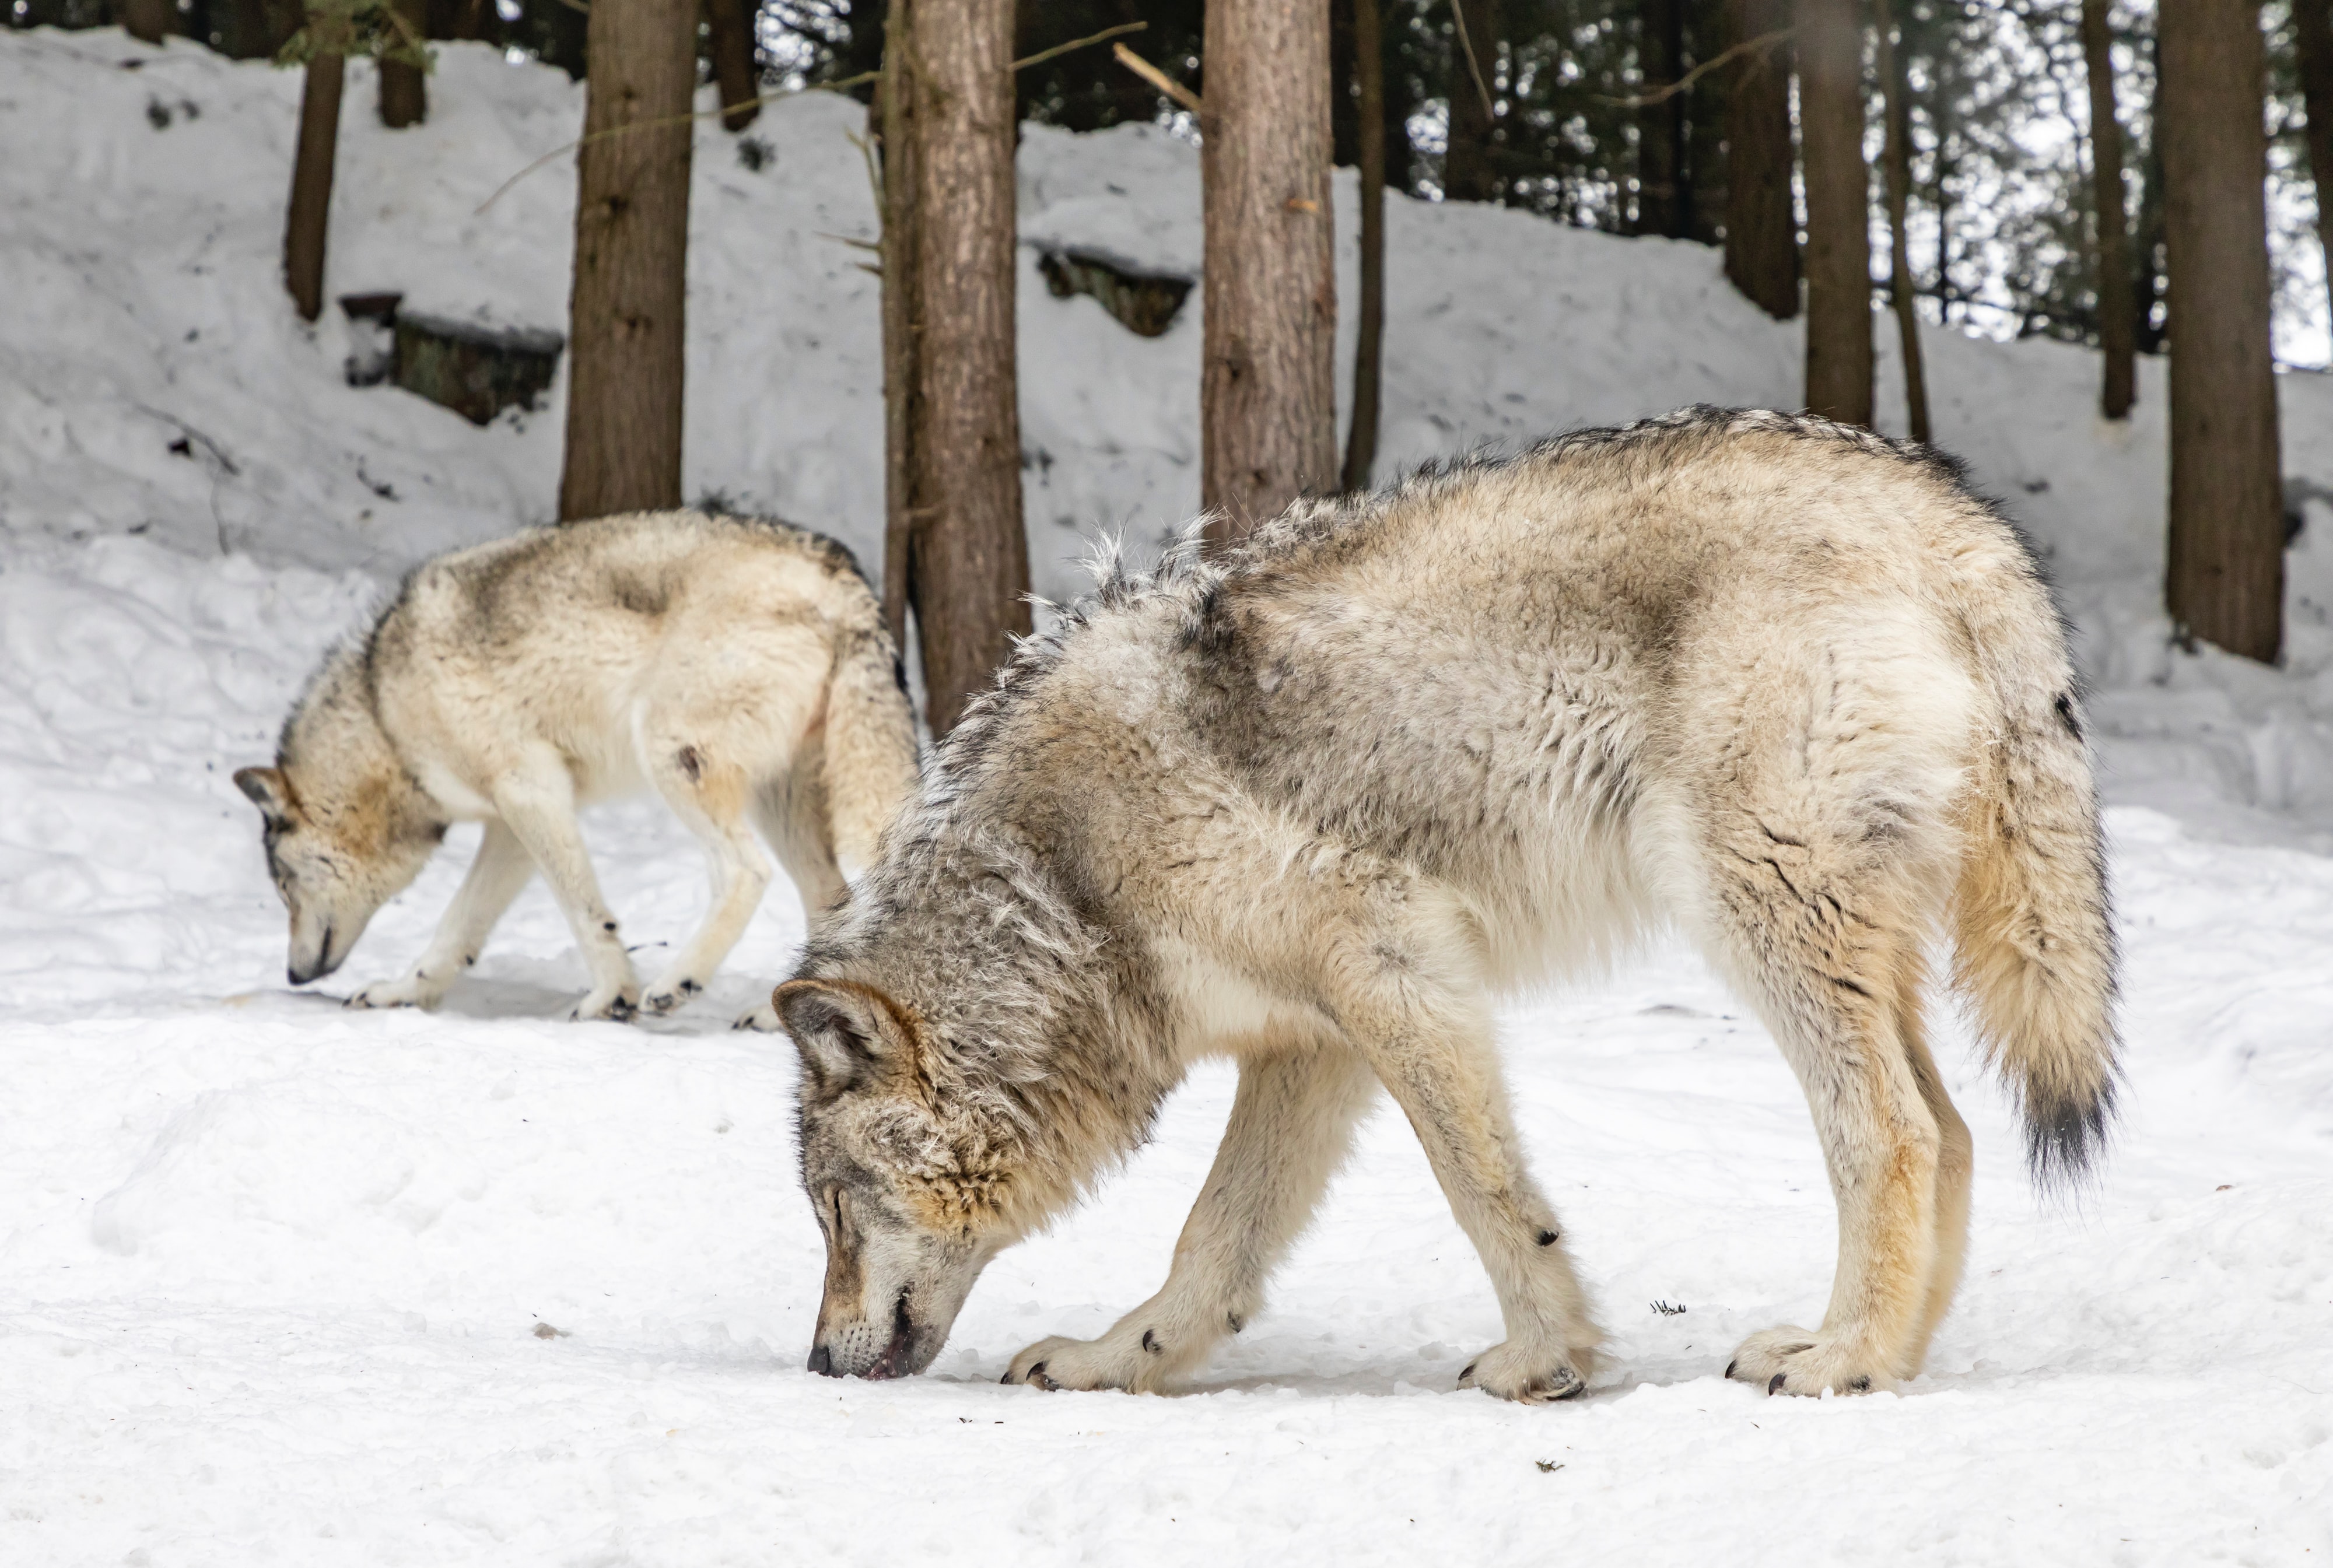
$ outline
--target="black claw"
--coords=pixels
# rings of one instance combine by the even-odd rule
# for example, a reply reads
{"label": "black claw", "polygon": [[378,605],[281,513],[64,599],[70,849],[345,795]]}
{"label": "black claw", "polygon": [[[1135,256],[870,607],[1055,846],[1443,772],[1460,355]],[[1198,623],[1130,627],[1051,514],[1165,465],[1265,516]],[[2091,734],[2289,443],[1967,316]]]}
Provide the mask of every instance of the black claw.
{"label": "black claw", "polygon": [[1551,1245],[1559,1239],[1559,1233],[1551,1229],[1540,1231],[1537,1238],[1537,1245],[1543,1248]]}
{"label": "black claw", "polygon": [[1847,1386],[1849,1391],[1859,1392],[1868,1391],[1871,1386],[1871,1379],[1867,1376],[1861,1376],[1850,1381]]}
{"label": "black claw", "polygon": [[1477,1363],[1469,1363],[1461,1372],[1458,1382],[1462,1386],[1474,1376]]}
{"label": "black claw", "polygon": [[1164,1347],[1157,1341],[1154,1331],[1145,1330],[1141,1343],[1142,1348],[1147,1353],[1155,1355],[1163,1353]]}
{"label": "black claw", "polygon": [[1006,1372],[1001,1376],[999,1381],[1001,1385],[1011,1385],[1013,1382],[1013,1375],[1009,1369]]}
{"label": "black claw", "polygon": [[1770,1396],[1781,1391],[1786,1380],[1787,1372],[1776,1372],[1770,1380],[1767,1386],[1767,1391]]}
{"label": "black claw", "polygon": [[1738,1365],[1738,1360],[1734,1361],[1730,1361],[1724,1373],[1725,1377],[1729,1380],[1734,1378]]}

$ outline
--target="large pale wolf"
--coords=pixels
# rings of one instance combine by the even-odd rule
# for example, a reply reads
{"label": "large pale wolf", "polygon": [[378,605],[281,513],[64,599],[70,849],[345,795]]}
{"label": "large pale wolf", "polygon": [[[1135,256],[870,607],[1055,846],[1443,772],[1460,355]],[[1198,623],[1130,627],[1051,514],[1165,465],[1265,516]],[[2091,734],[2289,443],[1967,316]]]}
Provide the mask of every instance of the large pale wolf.
{"label": "large pale wolf", "polygon": [[[879,607],[844,548],[822,537],[773,522],[677,512],[620,516],[544,530],[444,556],[418,569],[368,636],[331,654],[284,724],[275,767],[240,770],[235,781],[263,812],[268,867],[290,913],[289,980],[296,986],[337,970],[379,905],[416,877],[455,820],[484,821],[480,849],[434,939],[408,975],[359,990],[350,1006],[435,1006],[537,868],[545,875],[589,967],[592,985],[574,1016],[596,1018],[673,1010],[702,989],[742,933],[771,876],[748,823],[758,827],[814,913],[846,890],[837,856],[861,866],[917,778],[916,736]],[[575,814],[580,804],[652,787],[706,847],[714,877],[711,912],[644,996],[587,856]]]}
{"label": "large pale wolf", "polygon": [[1149,580],[1108,580],[1097,602],[1017,655],[948,740],[880,858],[773,1000],[800,1050],[802,1171],[829,1247],[811,1368],[881,1378],[926,1367],[986,1260],[1065,1208],[1134,1146],[1195,1056],[1231,1053],[1240,1076],[1226,1136],[1159,1292],[1093,1342],[1051,1339],[1021,1351],[1004,1379],[1054,1388],[1160,1388],[1248,1320],[1380,1085],[1404,1111],[1495,1286],[1506,1339],[1473,1360],[1460,1382],[1533,1402],[1579,1392],[1599,1339],[1552,1208],[1525,1169],[1493,1042],[1492,995],[1598,958],[1664,922],[1687,932],[1765,1021],[1804,1086],[1839,1205],[1838,1268],[1824,1321],[1752,1334],[1726,1370],[1771,1392],[1881,1389],[1915,1375],[1962,1269],[1972,1146],[1922,1037],[1924,951],[1948,935],[1956,980],[2021,1108],[2037,1176],[2080,1173],[2106,1128],[2116,1079],[2113,949],[2089,760],[2059,620],[2015,532],[1935,453],[1810,418],[1697,409],[1623,430],[1577,433],[1509,461],[1468,461],[1366,498],[1301,502],[1216,559],[1178,556]]}

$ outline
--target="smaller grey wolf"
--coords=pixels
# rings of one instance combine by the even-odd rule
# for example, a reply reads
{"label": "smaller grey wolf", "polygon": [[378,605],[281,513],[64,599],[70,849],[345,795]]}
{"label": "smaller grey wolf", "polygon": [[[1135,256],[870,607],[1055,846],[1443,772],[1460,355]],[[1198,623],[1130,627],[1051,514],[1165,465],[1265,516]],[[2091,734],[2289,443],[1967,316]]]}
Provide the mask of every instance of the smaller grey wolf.
{"label": "smaller grey wolf", "polygon": [[[814,917],[847,890],[838,863],[869,864],[881,830],[914,788],[918,763],[912,719],[879,607],[847,550],[830,540],[779,523],[686,512],[618,516],[539,531],[438,558],[417,569],[368,636],[330,654],[283,726],[275,766],[241,769],[235,780],[263,814],[270,873],[290,913],[289,980],[300,985],[337,970],[379,906],[413,881],[455,821],[485,823],[479,851],[433,941],[408,975],[359,990],[350,1007],[434,1006],[478,954],[494,924],[540,868],[589,965],[592,987],[572,1016],[610,1019],[675,1010],[703,988],[742,933],[771,875],[747,823],[759,827]],[[714,882],[711,912],[645,997],[587,856],[575,814],[581,804],[652,788],[706,848]],[[775,1027],[759,1012],[740,1022]]]}

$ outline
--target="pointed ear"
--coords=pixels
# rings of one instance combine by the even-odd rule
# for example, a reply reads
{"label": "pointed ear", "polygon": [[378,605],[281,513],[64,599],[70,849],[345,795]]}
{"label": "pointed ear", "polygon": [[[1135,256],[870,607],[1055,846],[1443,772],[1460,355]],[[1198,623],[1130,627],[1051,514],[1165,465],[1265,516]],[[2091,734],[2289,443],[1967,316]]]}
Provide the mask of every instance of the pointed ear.
{"label": "pointed ear", "polygon": [[293,798],[287,780],[277,769],[266,767],[248,767],[237,770],[233,777],[235,783],[270,821],[287,821],[293,814]]}
{"label": "pointed ear", "polygon": [[821,1100],[840,1094],[868,1078],[908,1048],[909,1037],[896,1005],[877,988],[849,981],[792,980],[777,987],[773,994],[773,1007],[799,1050],[813,1096]]}

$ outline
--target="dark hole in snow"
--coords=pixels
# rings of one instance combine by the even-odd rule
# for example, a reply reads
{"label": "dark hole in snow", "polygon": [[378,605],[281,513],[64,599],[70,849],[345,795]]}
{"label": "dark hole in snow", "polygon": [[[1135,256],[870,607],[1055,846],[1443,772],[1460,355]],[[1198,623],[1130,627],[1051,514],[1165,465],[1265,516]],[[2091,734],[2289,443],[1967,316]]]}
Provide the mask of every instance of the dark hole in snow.
{"label": "dark hole in snow", "polygon": [[345,363],[346,378],[351,386],[371,386],[388,382],[441,405],[483,426],[509,406],[533,409],[553,378],[564,339],[559,333],[525,328],[500,329],[401,311],[401,294],[384,292],[343,296],[341,302],[360,343]]}
{"label": "dark hole in snow", "polygon": [[1053,297],[1066,299],[1081,293],[1092,297],[1130,330],[1144,337],[1160,337],[1171,325],[1193,286],[1192,279],[1168,274],[1147,272],[1094,253],[1074,250],[1042,252],[1039,265]]}

